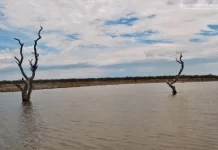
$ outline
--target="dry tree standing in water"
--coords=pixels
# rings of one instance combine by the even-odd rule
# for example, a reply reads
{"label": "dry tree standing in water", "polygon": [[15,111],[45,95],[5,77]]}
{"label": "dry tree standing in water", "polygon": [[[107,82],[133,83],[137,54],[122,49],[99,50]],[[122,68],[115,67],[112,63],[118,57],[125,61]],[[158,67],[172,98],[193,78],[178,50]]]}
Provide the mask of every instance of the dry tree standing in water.
{"label": "dry tree standing in water", "polygon": [[184,62],[182,60],[182,55],[180,52],[180,58],[178,61],[176,57],[176,61],[180,64],[181,64],[181,67],[179,72],[175,79],[171,82],[170,83],[167,79],[166,81],[168,85],[172,88],[172,94],[175,95],[177,94],[176,87],[172,84],[176,83],[181,74],[182,70],[183,72],[184,66]]}
{"label": "dry tree standing in water", "polygon": [[32,60],[29,60],[30,68],[32,75],[29,77],[26,75],[24,71],[22,66],[23,58],[23,47],[24,45],[19,39],[15,38],[14,39],[18,41],[20,45],[20,57],[21,55],[20,61],[17,57],[13,57],[16,59],[16,63],[17,63],[22,74],[23,75],[22,80],[24,84],[24,86],[22,86],[18,84],[15,83],[16,86],[21,90],[22,94],[22,100],[25,101],[30,101],[32,91],[33,87],[33,82],[35,75],[35,73],[38,67],[37,62],[38,64],[38,60],[39,54],[37,52],[37,42],[41,39],[41,35],[40,34],[43,28],[40,25],[41,29],[38,32],[38,37],[35,41],[34,39],[34,52],[33,52],[35,59],[34,63],[32,58]]}

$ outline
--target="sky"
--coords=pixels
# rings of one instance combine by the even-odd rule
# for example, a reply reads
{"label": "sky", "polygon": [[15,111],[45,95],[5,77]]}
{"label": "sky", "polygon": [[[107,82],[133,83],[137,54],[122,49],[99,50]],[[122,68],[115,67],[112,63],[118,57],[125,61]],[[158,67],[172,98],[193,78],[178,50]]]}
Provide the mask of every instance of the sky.
{"label": "sky", "polygon": [[[33,46],[34,42],[41,25],[43,28],[41,34],[42,38],[38,43],[39,61],[35,79],[85,78],[111,77],[144,76],[173,75],[178,73],[180,66],[175,60],[182,53],[185,66],[182,74],[187,74],[191,75],[200,74],[218,74],[218,1],[212,0],[152,0],[0,0],[0,80],[15,80],[23,78],[13,56],[20,58],[19,52],[20,44],[13,38],[19,38],[24,45],[24,58],[23,67],[29,77],[31,74],[28,60],[33,58]],[[205,9],[195,7],[198,4],[208,4],[215,6]],[[183,9],[180,4],[187,5],[192,4],[196,9]]]}

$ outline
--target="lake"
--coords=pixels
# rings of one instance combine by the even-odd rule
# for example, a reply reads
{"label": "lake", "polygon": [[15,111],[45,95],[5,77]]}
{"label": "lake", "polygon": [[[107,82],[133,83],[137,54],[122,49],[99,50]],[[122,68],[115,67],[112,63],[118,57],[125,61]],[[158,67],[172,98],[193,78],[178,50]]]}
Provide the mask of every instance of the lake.
{"label": "lake", "polygon": [[203,82],[201,83],[181,83],[175,84],[178,92],[176,96],[171,96],[171,89],[165,83],[141,84],[117,85],[72,88],[64,89],[57,89],[33,91],[32,98],[32,103],[21,103],[21,92],[9,93],[0,93],[0,149],[14,149],[67,150],[165,150],[218,150],[218,82]]}

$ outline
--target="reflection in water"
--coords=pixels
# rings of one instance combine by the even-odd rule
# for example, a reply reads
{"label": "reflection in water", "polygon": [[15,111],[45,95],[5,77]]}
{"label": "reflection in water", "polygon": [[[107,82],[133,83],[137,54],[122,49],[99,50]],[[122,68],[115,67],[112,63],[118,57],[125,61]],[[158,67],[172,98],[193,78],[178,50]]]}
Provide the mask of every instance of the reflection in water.
{"label": "reflection in water", "polygon": [[19,131],[18,145],[20,145],[20,147],[27,148],[37,148],[39,145],[39,141],[38,134],[39,132],[38,127],[39,129],[37,122],[38,116],[37,116],[35,111],[31,102],[23,102],[21,107],[21,111],[19,121],[19,126],[18,133]]}
{"label": "reflection in water", "polygon": [[67,89],[59,89],[36,91],[32,98],[33,103],[24,103],[20,107],[20,101],[13,100],[13,93],[11,93],[12,99],[9,95],[0,94],[0,98],[3,95],[4,99],[0,99],[0,149],[22,149],[65,150],[148,150],[218,150],[218,97],[217,93],[218,85],[216,81],[211,83],[194,83],[178,84],[179,95],[173,96],[165,84],[147,84],[129,85],[109,86],[87,87]]}

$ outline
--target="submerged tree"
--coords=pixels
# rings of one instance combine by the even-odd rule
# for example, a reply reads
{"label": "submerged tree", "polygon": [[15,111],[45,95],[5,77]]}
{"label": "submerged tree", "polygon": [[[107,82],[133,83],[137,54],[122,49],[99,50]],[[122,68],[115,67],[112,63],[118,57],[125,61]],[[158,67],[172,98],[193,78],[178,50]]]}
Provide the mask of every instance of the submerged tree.
{"label": "submerged tree", "polygon": [[184,67],[184,62],[182,60],[182,55],[180,52],[180,58],[178,61],[176,57],[176,61],[180,64],[181,64],[181,66],[180,70],[178,74],[172,82],[170,82],[167,80],[166,79],[167,84],[171,87],[172,91],[172,94],[175,95],[177,94],[176,87],[172,84],[176,83],[180,76],[182,71],[183,71]]}
{"label": "submerged tree", "polygon": [[33,82],[36,72],[36,71],[38,67],[38,60],[39,54],[37,52],[37,42],[41,39],[41,35],[40,34],[43,28],[41,26],[41,28],[38,32],[38,37],[35,41],[34,39],[34,50],[33,54],[35,59],[33,63],[33,59],[29,60],[30,68],[32,75],[29,77],[26,75],[23,69],[22,65],[24,57],[23,56],[23,49],[24,43],[20,43],[22,42],[18,39],[17,38],[13,38],[18,41],[20,45],[20,57],[21,55],[20,61],[17,57],[13,57],[16,59],[16,63],[18,64],[20,70],[23,77],[22,76],[22,80],[24,84],[24,86],[22,86],[18,84],[15,83],[16,86],[21,90],[22,94],[22,100],[25,101],[30,101],[32,91],[33,87]]}

